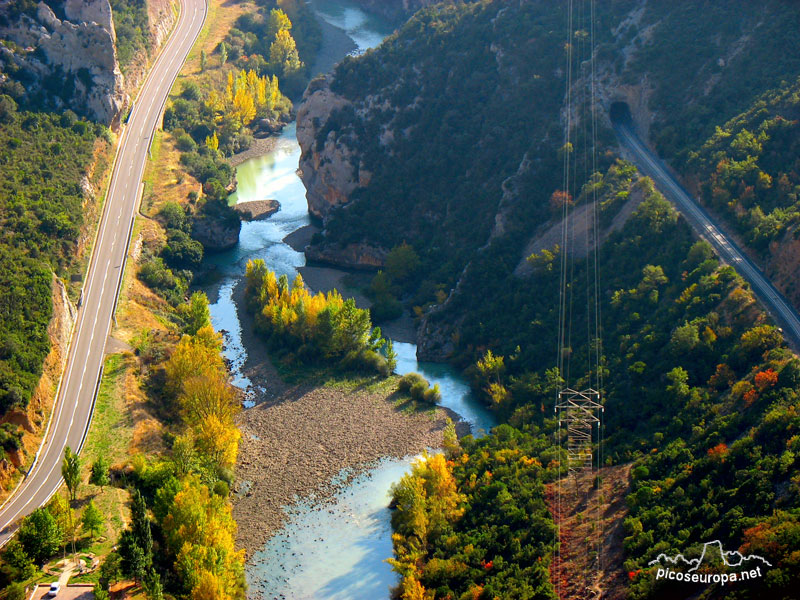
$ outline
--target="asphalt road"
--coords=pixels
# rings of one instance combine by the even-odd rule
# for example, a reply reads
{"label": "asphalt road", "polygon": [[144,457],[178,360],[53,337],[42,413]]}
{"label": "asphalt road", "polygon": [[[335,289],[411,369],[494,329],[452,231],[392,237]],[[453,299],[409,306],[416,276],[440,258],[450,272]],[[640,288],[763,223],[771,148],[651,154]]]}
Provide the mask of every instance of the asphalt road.
{"label": "asphalt road", "polygon": [[90,424],[104,357],[104,351],[118,295],[135,214],[138,209],[141,184],[152,133],[159,124],[170,89],[205,21],[207,10],[205,0],[180,0],[181,13],[171,36],[155,63],[135,102],[122,136],[104,209],[84,286],[83,299],[72,338],[68,360],[44,443],[32,468],[13,496],[0,508],[0,546],[8,540],[20,519],[48,501],[62,484],[61,467],[64,447],[68,445],[74,450],[81,448]]}
{"label": "asphalt road", "polygon": [[784,336],[795,349],[800,349],[800,317],[790,304],[766,277],[762,271],[756,266],[711,218],[699,204],[673,177],[664,163],[642,143],[629,123],[617,122],[613,126],[623,146],[629,150],[634,157],[633,161],[642,172],[652,178],[665,197],[674,204],[696,231],[713,246],[718,255],[727,263],[733,266],[745,280],[749,282],[753,290],[776,322],[782,327]]}

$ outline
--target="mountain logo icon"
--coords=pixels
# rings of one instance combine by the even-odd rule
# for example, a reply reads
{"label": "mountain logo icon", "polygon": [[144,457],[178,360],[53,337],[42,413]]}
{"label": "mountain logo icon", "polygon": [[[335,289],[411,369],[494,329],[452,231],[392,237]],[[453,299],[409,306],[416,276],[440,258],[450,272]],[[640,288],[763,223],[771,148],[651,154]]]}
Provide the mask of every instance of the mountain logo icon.
{"label": "mountain logo icon", "polygon": [[663,553],[659,554],[656,558],[648,563],[649,566],[655,566],[663,561],[672,565],[685,565],[690,567],[686,572],[694,572],[704,563],[716,564],[721,563],[728,567],[748,567],[752,565],[752,561],[757,561],[766,566],[773,566],[763,557],[758,555],[752,554],[745,556],[737,551],[725,551],[720,540],[714,540],[703,544],[702,552],[699,558],[691,559],[687,559],[681,553],[671,557]]}

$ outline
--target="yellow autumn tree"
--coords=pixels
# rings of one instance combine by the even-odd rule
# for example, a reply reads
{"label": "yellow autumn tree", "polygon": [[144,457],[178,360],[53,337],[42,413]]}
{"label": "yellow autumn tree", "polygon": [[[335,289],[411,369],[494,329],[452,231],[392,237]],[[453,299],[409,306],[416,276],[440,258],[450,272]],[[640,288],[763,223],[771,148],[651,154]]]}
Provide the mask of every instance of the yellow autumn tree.
{"label": "yellow autumn tree", "polygon": [[270,63],[274,70],[281,72],[284,77],[291,75],[302,69],[303,64],[300,60],[295,41],[288,30],[283,29],[277,32],[275,38],[270,47]]}
{"label": "yellow autumn tree", "polygon": [[392,489],[396,509],[391,521],[396,534],[392,535],[396,558],[387,560],[401,576],[401,599],[426,600],[433,597],[419,582],[419,563],[425,555],[429,538],[439,536],[445,528],[463,515],[464,496],[458,492],[455,480],[445,457],[440,454],[431,456],[426,453]]}
{"label": "yellow autumn tree", "polygon": [[190,596],[192,600],[228,600],[232,597],[227,594],[223,588],[219,578],[214,574],[208,571],[204,570],[199,573],[196,585],[192,588]]}
{"label": "yellow autumn tree", "polygon": [[[244,598],[244,551],[235,551],[236,524],[232,517],[230,505],[225,498],[209,492],[196,475],[189,475],[183,480],[181,489],[176,495],[162,525],[168,548],[176,557],[175,570],[189,589],[197,590],[197,597],[206,598],[210,597],[239,599]],[[226,596],[206,596],[211,593],[225,593]],[[213,579],[203,573],[213,574]]]}
{"label": "yellow autumn tree", "polygon": [[253,97],[246,88],[240,88],[236,90],[233,101],[233,115],[240,123],[245,124],[250,122],[256,117],[256,105]]}
{"label": "yellow autumn tree", "polygon": [[207,136],[205,140],[205,145],[210,149],[214,150],[218,150],[219,146],[219,140],[216,131],[210,136]]}
{"label": "yellow autumn tree", "polygon": [[183,389],[184,382],[201,373],[221,376],[227,372],[220,353],[221,345],[221,336],[215,332],[211,326],[207,326],[200,329],[195,336],[185,335],[179,342],[165,366],[167,392],[175,396],[179,395]]}
{"label": "yellow autumn tree", "polygon": [[201,366],[197,375],[190,376],[183,381],[182,391],[178,398],[184,421],[192,427],[201,425],[203,421],[213,416],[221,422],[227,424],[232,423],[234,416],[239,412],[239,402],[233,387],[229,383],[226,376],[214,369],[208,371]]}
{"label": "yellow autumn tree", "polygon": [[212,415],[200,422],[195,428],[196,442],[198,449],[211,459],[212,463],[219,468],[230,468],[235,464],[238,452],[238,444],[242,435],[232,422],[222,422],[217,416]]}

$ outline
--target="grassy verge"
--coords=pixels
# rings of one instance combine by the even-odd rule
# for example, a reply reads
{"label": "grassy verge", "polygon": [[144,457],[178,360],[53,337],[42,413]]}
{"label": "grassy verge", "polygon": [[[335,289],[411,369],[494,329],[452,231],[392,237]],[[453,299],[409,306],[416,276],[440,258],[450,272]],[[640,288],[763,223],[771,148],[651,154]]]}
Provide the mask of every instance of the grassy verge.
{"label": "grassy verge", "polygon": [[[125,378],[136,366],[136,359],[129,353],[116,353],[106,358],[103,378],[99,390],[91,428],[81,455],[86,477],[78,495],[76,517],[80,519],[80,513],[92,500],[105,518],[104,532],[93,541],[86,535],[79,540],[81,551],[103,556],[111,550],[128,519],[127,503],[129,494],[126,489],[110,486],[99,487],[87,483],[90,467],[99,457],[103,457],[112,465],[123,465],[127,460],[133,435],[134,424],[128,409],[125,388]],[[72,579],[73,582],[96,581],[96,573]]]}

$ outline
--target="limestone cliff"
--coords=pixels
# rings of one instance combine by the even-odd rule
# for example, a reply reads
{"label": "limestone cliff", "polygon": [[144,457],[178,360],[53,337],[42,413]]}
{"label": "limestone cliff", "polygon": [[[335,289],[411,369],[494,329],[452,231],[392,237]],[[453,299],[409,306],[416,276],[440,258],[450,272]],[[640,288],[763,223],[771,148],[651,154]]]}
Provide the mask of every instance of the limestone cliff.
{"label": "limestone cliff", "polygon": [[136,53],[125,67],[124,77],[117,56],[117,38],[110,0],[64,0],[64,2],[41,2],[32,10],[2,14],[4,2],[0,2],[0,38],[11,42],[0,46],[0,82],[11,75],[22,82],[29,98],[52,110],[69,109],[114,128],[118,127],[130,100],[146,74],[150,59],[166,39],[174,24],[176,16],[170,0],[147,0],[148,30],[146,34],[147,46]]}
{"label": "limestone cliff", "polygon": [[39,90],[44,102],[58,109],[68,108],[113,127],[118,125],[122,113],[129,102],[116,54],[114,25],[109,0],[67,0],[63,6],[64,20],[59,19],[49,5],[40,1],[34,15],[22,13],[16,20],[0,25],[0,37],[14,43],[0,47],[0,57],[7,70],[22,71],[29,83],[26,90],[30,93]]}
{"label": "limestone cliff", "polygon": [[[331,77],[313,80],[305,92],[297,117],[297,138],[302,151],[300,162],[300,176],[306,188],[306,196],[311,214],[325,221],[333,209],[347,203],[353,191],[368,184],[370,179],[370,173],[363,169],[360,160],[345,138],[338,135],[336,128],[329,127],[329,120],[334,112],[352,104],[349,101],[330,90]],[[323,139],[320,134],[325,128],[330,129]]]}

